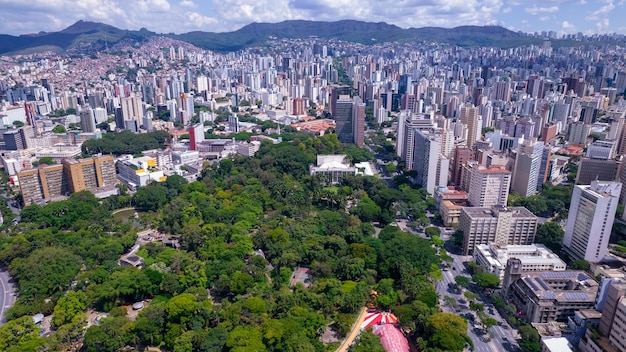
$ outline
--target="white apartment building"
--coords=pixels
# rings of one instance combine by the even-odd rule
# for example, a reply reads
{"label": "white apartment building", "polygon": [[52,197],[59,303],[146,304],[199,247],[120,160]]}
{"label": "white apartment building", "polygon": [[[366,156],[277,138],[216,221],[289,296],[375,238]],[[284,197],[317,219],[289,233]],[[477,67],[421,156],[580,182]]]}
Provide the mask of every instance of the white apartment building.
{"label": "white apartment building", "polygon": [[576,185],[573,191],[563,243],[566,250],[574,259],[583,259],[590,262],[598,262],[606,255],[611,232],[622,186],[621,182],[605,181],[592,181],[591,185]]}

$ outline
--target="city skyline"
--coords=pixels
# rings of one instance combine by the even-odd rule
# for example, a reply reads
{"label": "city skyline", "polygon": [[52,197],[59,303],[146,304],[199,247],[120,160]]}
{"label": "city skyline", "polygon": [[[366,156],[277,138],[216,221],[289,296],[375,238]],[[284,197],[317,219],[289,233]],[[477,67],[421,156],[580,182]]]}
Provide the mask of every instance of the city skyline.
{"label": "city skyline", "polygon": [[251,1],[231,0],[217,1],[167,0],[135,0],[129,1],[107,0],[89,0],[76,3],[68,0],[45,1],[37,0],[26,3],[15,0],[0,0],[0,33],[15,35],[31,33],[59,31],[80,20],[101,22],[124,29],[139,29],[143,27],[159,33],[181,33],[197,30],[212,32],[234,31],[252,22],[267,22],[272,23],[296,19],[322,21],[333,21],[348,19],[394,24],[402,28],[435,26],[448,28],[463,25],[499,25],[515,31],[530,32],[553,31],[560,35],[580,32],[584,34],[607,33],[617,33],[626,34],[626,25],[620,24],[619,15],[624,12],[626,0],[558,0],[536,1],[502,0],[390,1],[368,1],[355,9],[351,2],[323,0],[314,2],[309,0]]}

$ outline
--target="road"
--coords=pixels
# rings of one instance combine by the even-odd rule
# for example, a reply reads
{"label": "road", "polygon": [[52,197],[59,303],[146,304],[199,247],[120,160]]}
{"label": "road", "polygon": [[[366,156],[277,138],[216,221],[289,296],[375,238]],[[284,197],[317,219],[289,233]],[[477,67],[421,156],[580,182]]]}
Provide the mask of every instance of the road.
{"label": "road", "polygon": [[367,312],[367,308],[363,307],[350,332],[343,341],[339,348],[335,352],[344,352],[350,347],[352,343],[359,333],[361,329],[360,328],[365,318]]}
{"label": "road", "polygon": [[[474,352],[517,352],[521,351],[513,334],[513,330],[505,319],[501,317],[498,311],[492,305],[486,304],[485,313],[498,321],[498,325],[490,328],[490,334],[486,334],[484,330],[475,326],[473,321],[478,321],[477,315],[473,312],[469,310],[469,303],[463,294],[463,290],[454,291],[457,286],[454,277],[459,276],[471,277],[465,266],[465,262],[472,260],[472,256],[463,256],[455,254],[449,251],[448,254],[453,258],[453,262],[449,266],[449,268],[443,268],[443,280],[436,283],[436,289],[440,299],[440,305],[444,311],[465,317],[468,321],[468,335],[474,343],[475,347]],[[406,220],[399,220],[395,223],[403,230],[425,237],[424,233],[418,233],[407,227]],[[454,308],[449,308],[444,305],[443,297],[449,296],[454,298],[458,304]],[[442,239],[448,241],[452,232],[440,227]],[[482,302],[487,302],[487,297],[481,297]],[[445,246],[449,248],[449,241]]]}
{"label": "road", "polygon": [[1,269],[0,274],[0,326],[5,323],[5,318],[4,314],[6,310],[12,306],[15,302],[15,298],[13,285],[9,282],[10,278],[6,269]]}
{"label": "road", "polygon": [[474,343],[475,347],[474,352],[496,352],[507,351],[512,352],[520,350],[511,332],[512,330],[506,321],[501,317],[495,308],[486,308],[485,311],[487,315],[496,319],[499,323],[499,325],[492,327],[490,331],[491,338],[485,333],[483,329],[477,328],[473,322],[478,320],[476,314],[469,310],[469,303],[463,295],[462,291],[455,291],[449,288],[456,286],[454,277],[459,275],[469,277],[469,274],[463,273],[464,267],[459,257],[452,255],[455,260],[453,266],[456,270],[449,269],[443,272],[444,280],[437,283],[436,289],[440,297],[449,296],[455,298],[458,303],[453,309],[443,306],[443,298],[440,302],[443,310],[465,317],[468,321],[468,335]]}

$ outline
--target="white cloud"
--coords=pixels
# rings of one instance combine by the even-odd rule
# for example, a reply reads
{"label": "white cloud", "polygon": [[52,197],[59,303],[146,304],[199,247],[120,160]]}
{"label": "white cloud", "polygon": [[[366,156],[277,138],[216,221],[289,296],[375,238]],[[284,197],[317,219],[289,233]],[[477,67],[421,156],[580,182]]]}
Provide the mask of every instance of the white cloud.
{"label": "white cloud", "polygon": [[609,28],[610,22],[608,18],[603,18],[596,23],[596,27],[597,27],[599,33],[604,33]]}
{"label": "white cloud", "polygon": [[551,13],[560,11],[558,6],[542,7],[538,7],[537,5],[533,5],[533,7],[529,8],[525,8],[524,11],[534,16],[535,15],[542,13]]}
{"label": "white cloud", "polygon": [[575,25],[572,24],[567,21],[563,21],[561,24],[561,30],[566,33],[571,33],[576,31],[576,29]]}
{"label": "white cloud", "polygon": [[[602,6],[598,9],[585,18],[588,21],[602,21],[606,19],[606,18],[612,11],[616,7],[612,0],[604,0],[605,5]],[[597,24],[597,27],[600,28],[600,24]]]}
{"label": "white cloud", "polygon": [[196,8],[197,6],[193,1],[187,0],[183,0],[179,2],[179,6],[183,7],[192,8]]}

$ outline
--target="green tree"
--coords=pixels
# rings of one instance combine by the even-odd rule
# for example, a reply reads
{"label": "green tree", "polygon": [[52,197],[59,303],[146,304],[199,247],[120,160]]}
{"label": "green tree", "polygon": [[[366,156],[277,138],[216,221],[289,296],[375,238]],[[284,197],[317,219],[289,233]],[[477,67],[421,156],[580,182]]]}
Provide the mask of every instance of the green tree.
{"label": "green tree", "polygon": [[526,324],[520,326],[518,330],[521,337],[520,348],[525,352],[540,352],[540,342],[541,338],[539,334],[535,328],[530,325]]}
{"label": "green tree", "polygon": [[25,351],[36,351],[38,346],[39,348],[45,344],[45,340],[39,338],[39,327],[35,325],[31,316],[25,316],[23,317],[9,321],[0,328],[0,351],[10,351],[14,352]]}
{"label": "green tree", "polygon": [[381,213],[381,209],[373,200],[368,197],[362,197],[356,206],[352,208],[351,213],[359,217],[361,221],[366,222],[370,222]]}
{"label": "green tree", "polygon": [[36,162],[38,166],[39,165],[53,165],[57,163],[51,158],[53,157],[45,156],[41,158],[40,158],[38,162]]}
{"label": "green tree", "polygon": [[488,273],[477,273],[472,276],[473,281],[480,287],[483,288],[496,288],[500,284],[500,280],[498,276],[494,274]]}
{"label": "green tree", "polygon": [[17,258],[12,261],[9,268],[12,275],[18,282],[20,290],[20,295],[22,299],[28,300],[38,297],[48,297],[52,294],[65,291],[80,269],[81,259],[74,254],[69,249],[58,247],[48,247],[34,250],[27,258]]}
{"label": "green tree", "polygon": [[371,331],[367,330],[362,332],[350,348],[350,352],[385,352],[385,350],[381,344],[379,336],[374,335]]}
{"label": "green tree", "polygon": [[468,288],[470,284],[470,279],[464,276],[456,276],[455,279],[456,284],[463,287]]}
{"label": "green tree", "polygon": [[589,270],[590,268],[590,263],[583,259],[579,259],[572,262],[572,269],[577,270]]}
{"label": "green tree", "polygon": [[563,228],[556,222],[549,221],[543,224],[539,224],[537,228],[536,237],[536,242],[544,245],[556,253],[559,253],[561,250],[561,246],[564,234]]}
{"label": "green tree", "polygon": [[467,323],[465,319],[459,316],[449,313],[436,313],[430,316],[426,322],[426,336],[428,336],[428,345],[433,348],[448,351],[462,351],[468,338],[466,334],[467,328]]}
{"label": "green tree", "polygon": [[170,321],[179,322],[184,318],[192,315],[198,310],[199,306],[194,295],[189,293],[184,293],[173,297],[165,304],[165,309],[168,315],[168,318]]}
{"label": "green tree", "polygon": [[84,311],[87,307],[86,300],[87,302],[87,297],[85,293],[81,291],[76,292],[74,291],[70,291],[64,296],[60,298],[55,306],[53,316],[52,323],[51,321],[52,326],[57,327],[70,323],[74,318],[76,316]]}
{"label": "green tree", "polygon": [[483,317],[485,318],[481,318],[482,323],[484,324],[487,330],[496,325],[497,325],[498,321],[494,318],[490,317]]}
{"label": "green tree", "polygon": [[454,311],[455,311],[455,306],[457,302],[455,298],[446,295],[445,297],[444,295],[444,306]]}
{"label": "green tree", "polygon": [[65,126],[61,125],[56,125],[52,130],[53,133],[63,134],[66,133],[66,129]]}
{"label": "green tree", "polygon": [[133,198],[133,201],[137,207],[146,210],[153,211],[158,209],[167,203],[168,199],[167,193],[167,189],[163,185],[159,184],[151,184],[144,187],[140,187],[135,194]]}
{"label": "green tree", "polygon": [[441,231],[440,230],[438,227],[430,226],[432,227],[427,227],[424,231],[426,236],[431,237],[435,236],[439,236]]}
{"label": "green tree", "polygon": [[267,351],[267,349],[263,342],[263,338],[261,330],[250,326],[237,326],[230,332],[226,341],[226,345],[232,352],[239,352],[256,351],[260,352]]}

